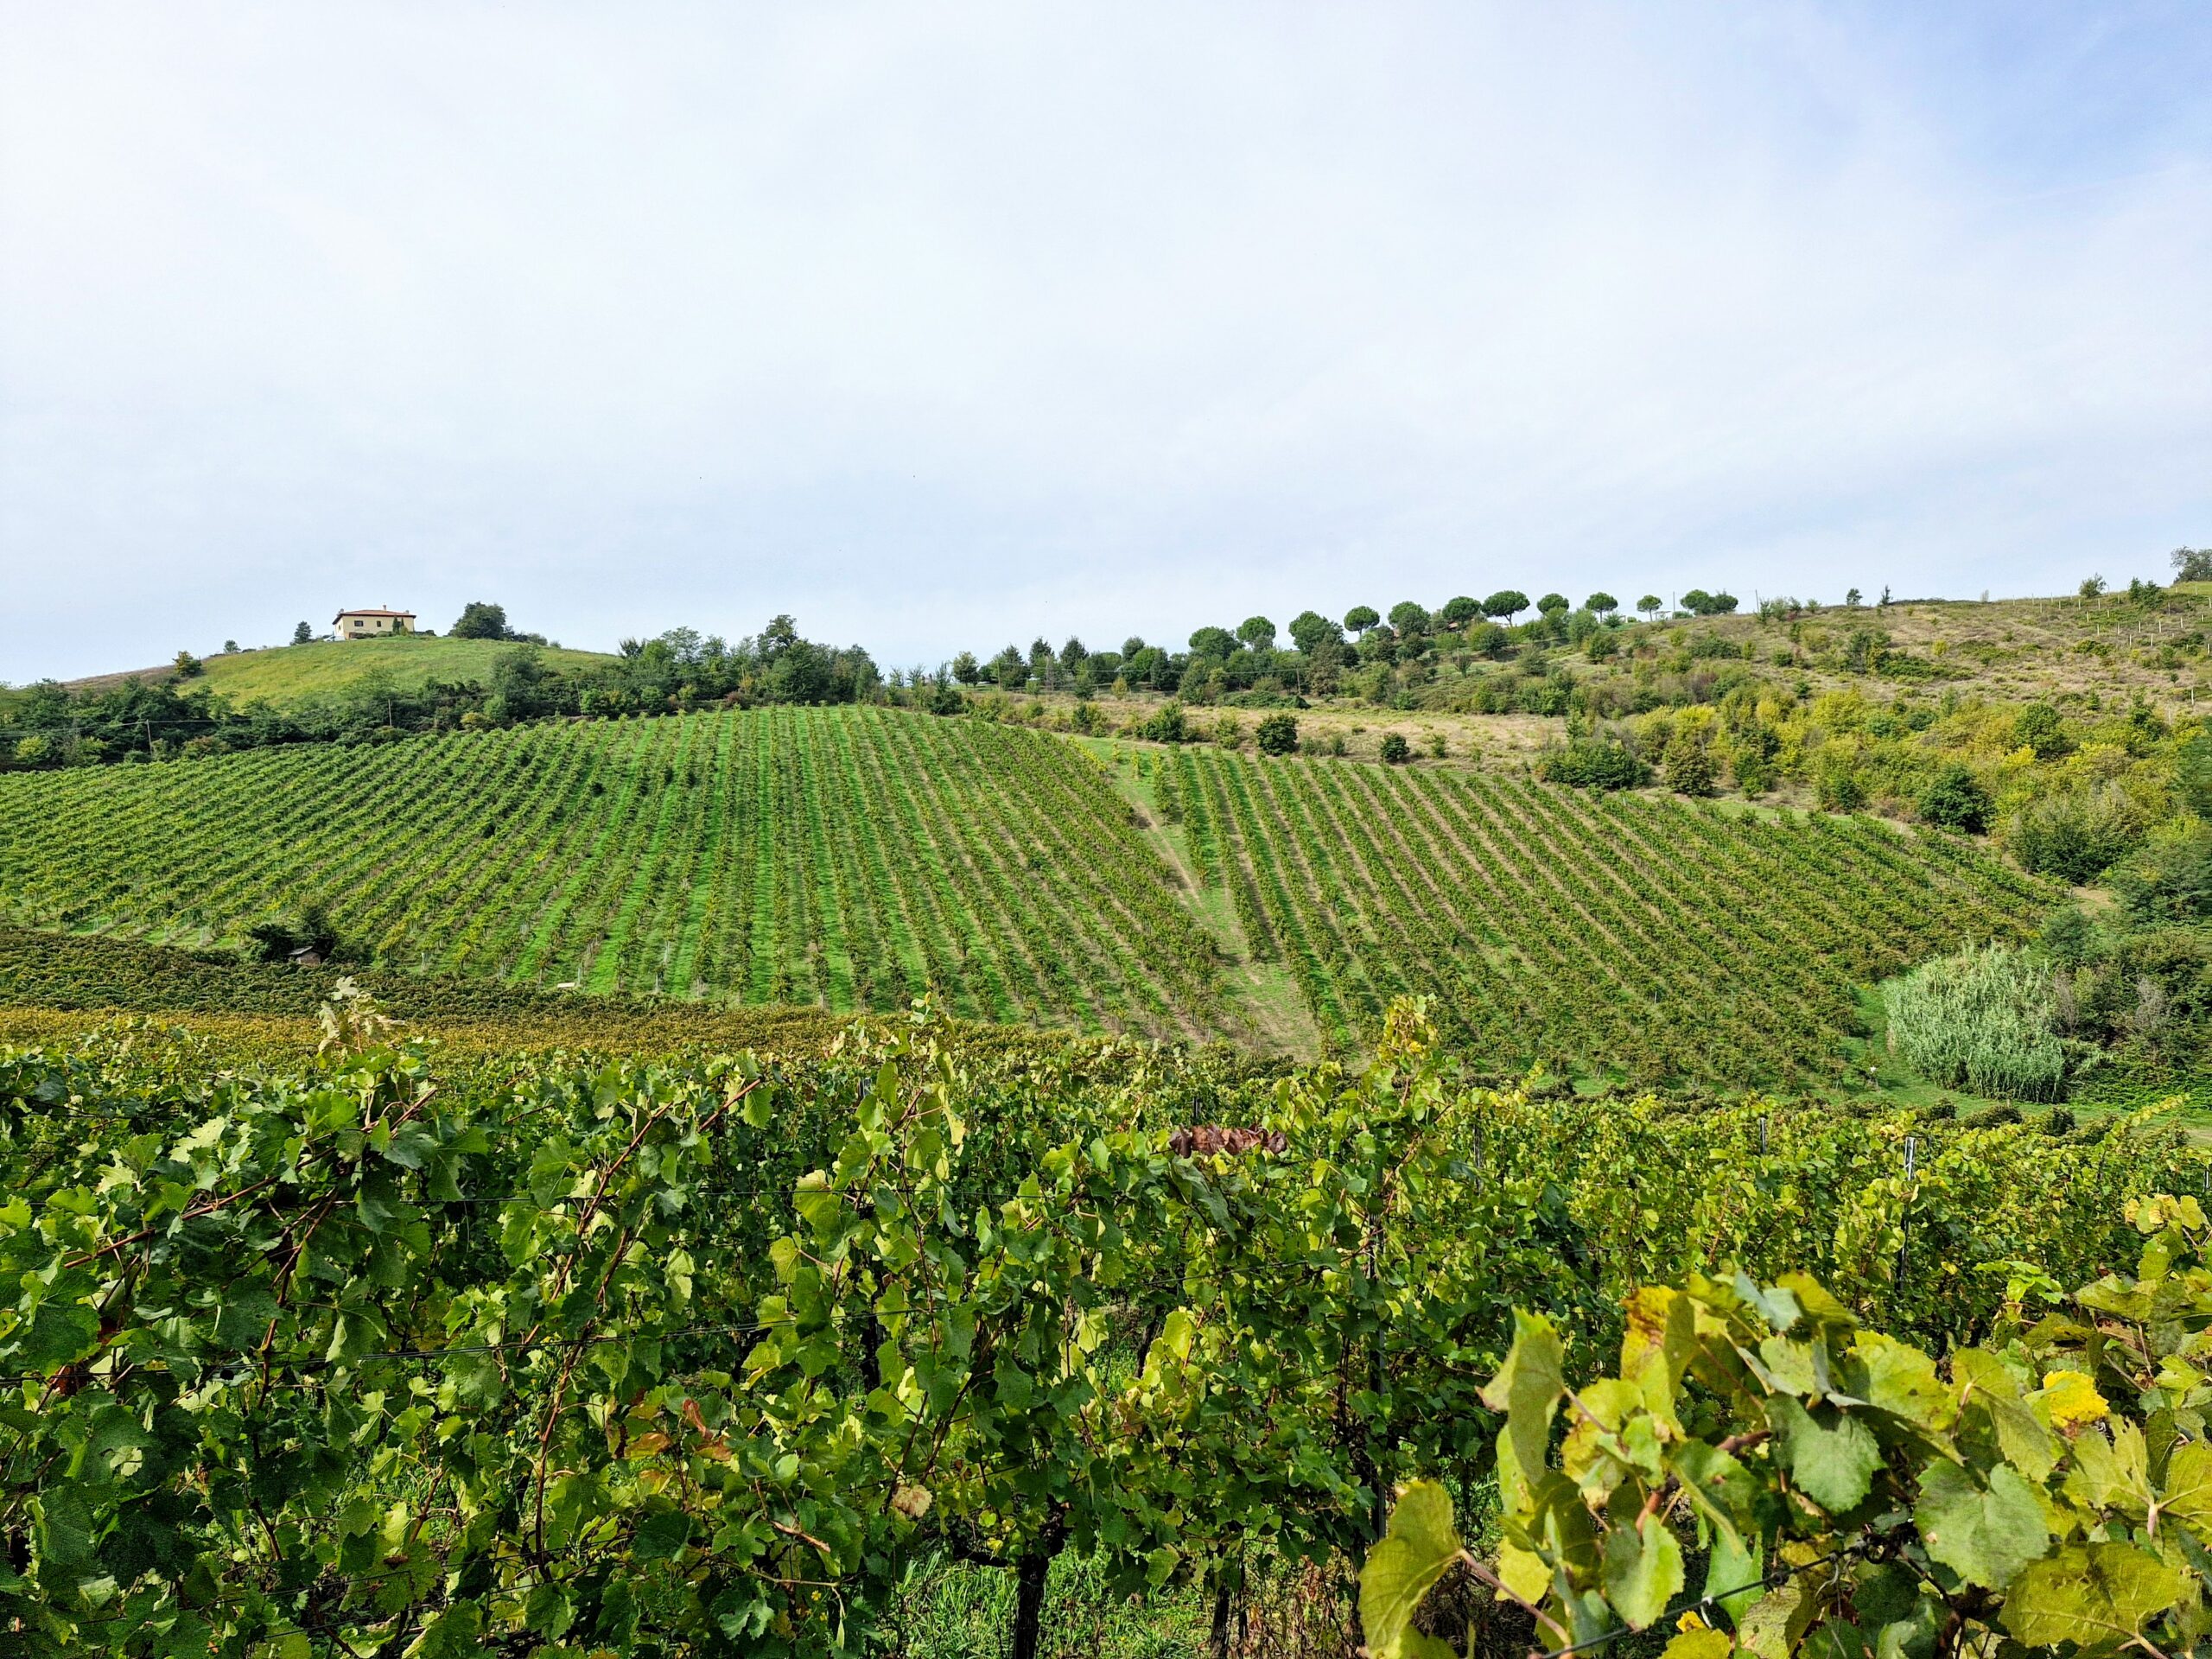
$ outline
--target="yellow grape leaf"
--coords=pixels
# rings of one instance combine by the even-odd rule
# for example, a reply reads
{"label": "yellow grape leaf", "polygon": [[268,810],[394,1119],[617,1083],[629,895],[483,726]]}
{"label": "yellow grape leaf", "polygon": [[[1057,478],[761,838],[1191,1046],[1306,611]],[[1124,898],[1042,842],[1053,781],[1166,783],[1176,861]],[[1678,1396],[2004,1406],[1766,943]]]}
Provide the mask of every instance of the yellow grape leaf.
{"label": "yellow grape leaf", "polygon": [[2044,1389],[2029,1396],[2029,1402],[2047,1426],[2070,1437],[2087,1426],[2108,1417],[2110,1408],[2088,1374],[2070,1370],[2057,1370],[2045,1374]]}

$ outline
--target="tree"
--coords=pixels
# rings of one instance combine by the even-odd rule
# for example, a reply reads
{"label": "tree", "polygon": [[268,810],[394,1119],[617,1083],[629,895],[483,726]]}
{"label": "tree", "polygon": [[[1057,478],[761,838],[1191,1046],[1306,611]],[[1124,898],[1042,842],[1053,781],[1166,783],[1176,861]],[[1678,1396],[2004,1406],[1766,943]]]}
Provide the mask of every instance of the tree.
{"label": "tree", "polygon": [[1951,762],[1940,768],[1921,790],[1916,805],[1923,821],[1942,827],[1977,834],[1986,828],[1991,810],[1990,795],[1964,763]]}
{"label": "tree", "polygon": [[1382,620],[1379,614],[1373,607],[1363,605],[1354,607],[1345,614],[1344,626],[1351,632],[1363,633],[1376,627]]}
{"label": "tree", "polygon": [[1445,626],[1454,630],[1463,629],[1482,614],[1480,604],[1470,596],[1461,595],[1449,600],[1438,613]]}
{"label": "tree", "polygon": [[1571,610],[1571,602],[1561,594],[1552,592],[1544,595],[1537,601],[1537,608],[1540,613],[1548,617]]}
{"label": "tree", "polygon": [[1694,588],[1681,596],[1681,607],[1694,615],[1703,616],[1733,613],[1738,602],[1735,596],[1724,591],[1709,593],[1700,588]]}
{"label": "tree", "polygon": [[2101,575],[2094,574],[2081,582],[2077,591],[2079,597],[2085,601],[2094,601],[2101,597],[2107,590],[2107,582]]}
{"label": "tree", "polygon": [[200,676],[204,672],[204,662],[187,651],[179,651],[174,660],[175,677],[181,679],[188,679]]}
{"label": "tree", "polygon": [[1585,602],[1586,608],[1602,616],[1609,615],[1618,608],[1618,601],[1608,593],[1600,591],[1592,594]]}
{"label": "tree", "polygon": [[1715,791],[1714,766],[1706,746],[1687,732],[1676,735],[1666,750],[1664,760],[1664,779],[1668,787],[1677,794],[1694,798],[1710,797]]}
{"label": "tree", "polygon": [[238,643],[235,639],[226,639],[223,647],[224,654],[236,654],[239,649]]}
{"label": "tree", "polygon": [[1854,586],[1848,588],[1845,597],[1847,607],[1854,609],[1858,607],[1863,601],[1860,590]]}
{"label": "tree", "polygon": [[1637,603],[1637,609],[1649,620],[1655,619],[1663,606],[1663,601],[1657,594],[1647,594],[1640,598]]}
{"label": "tree", "polygon": [[1298,729],[1296,719],[1287,712],[1276,712],[1267,715],[1261,720],[1255,730],[1255,747],[1262,754],[1281,755],[1295,753],[1299,745]]}
{"label": "tree", "polygon": [[1522,610],[1529,607],[1529,597],[1520,591],[1508,589],[1494,593],[1483,601],[1482,609],[1490,617],[1504,617],[1510,620]]}
{"label": "tree", "polygon": [[1313,656],[1325,642],[1333,644],[1341,641],[1341,633],[1338,625],[1309,608],[1300,613],[1290,623],[1288,632],[1300,653]]}
{"label": "tree", "polygon": [[291,637],[291,644],[296,645],[302,645],[312,642],[313,636],[310,626],[307,621],[302,620],[296,623]]}
{"label": "tree", "polygon": [[1189,638],[1189,647],[1194,655],[1215,662],[1224,661],[1236,648],[1236,637],[1225,629],[1216,626],[1205,626],[1196,630]]}
{"label": "tree", "polygon": [[1386,763],[1393,765],[1405,764],[1411,760],[1411,750],[1408,740],[1402,734],[1394,731],[1384,734],[1380,746],[1380,758]]}
{"label": "tree", "polygon": [[972,652],[963,650],[954,658],[950,665],[950,674],[962,685],[972,686],[977,683],[982,677],[982,671]]}
{"label": "tree", "polygon": [[448,632],[450,638],[500,640],[510,637],[510,627],[504,607],[495,603],[472,601],[467,603],[461,614]]}
{"label": "tree", "polygon": [[2212,582],[2212,547],[2194,550],[2185,547],[2176,548],[2171,556],[2175,582]]}
{"label": "tree", "polygon": [[1002,690],[1015,690],[1026,684],[1029,671],[1027,662],[1018,647],[1010,644],[1001,650],[992,664],[992,677]]}
{"label": "tree", "polygon": [[1236,638],[1255,651],[1271,651],[1275,647],[1276,630],[1272,621],[1263,616],[1255,615],[1246,619],[1236,629]]}
{"label": "tree", "polygon": [[1425,633],[1429,627],[1429,617],[1426,608],[1411,600],[1395,604],[1389,615],[1390,625],[1401,636]]}

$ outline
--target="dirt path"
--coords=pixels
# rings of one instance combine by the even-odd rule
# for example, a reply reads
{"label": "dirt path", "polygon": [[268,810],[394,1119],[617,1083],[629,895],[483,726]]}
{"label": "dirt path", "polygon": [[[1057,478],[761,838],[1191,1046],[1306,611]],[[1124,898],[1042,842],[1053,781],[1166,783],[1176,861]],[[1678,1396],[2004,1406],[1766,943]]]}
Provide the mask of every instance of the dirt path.
{"label": "dirt path", "polygon": [[1230,962],[1223,981],[1227,997],[1264,1049],[1304,1060],[1318,1059],[1324,1051],[1320,1033],[1289,971],[1282,964],[1255,961],[1249,938],[1228,893],[1205,887],[1190,858],[1185,830],[1166,824],[1148,778],[1141,779],[1121,760],[1128,752],[1108,749],[1101,755],[1117,791],[1137,811],[1141,833],[1177,874],[1179,899],[1213,938]]}

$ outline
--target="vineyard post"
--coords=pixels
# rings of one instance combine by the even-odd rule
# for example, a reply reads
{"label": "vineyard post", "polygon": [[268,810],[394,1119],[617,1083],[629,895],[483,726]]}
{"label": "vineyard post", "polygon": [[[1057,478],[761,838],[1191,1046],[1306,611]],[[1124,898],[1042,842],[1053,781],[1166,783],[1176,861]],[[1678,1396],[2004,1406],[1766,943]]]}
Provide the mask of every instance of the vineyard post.
{"label": "vineyard post", "polygon": [[1759,1120],[1759,1155],[1763,1158],[1767,1157],[1769,1151],[1769,1133],[1770,1117],[1766,1115],[1762,1115]]}
{"label": "vineyard post", "polygon": [[[1910,1240],[1910,1194],[1909,1190],[1904,1193],[1905,1207],[1900,1217],[1900,1242],[1896,1272],[1899,1292],[1903,1291],[1909,1262]],[[1904,1138],[1903,1150],[1904,1179],[1908,1184],[1915,1175],[1917,1136],[1908,1134]]]}

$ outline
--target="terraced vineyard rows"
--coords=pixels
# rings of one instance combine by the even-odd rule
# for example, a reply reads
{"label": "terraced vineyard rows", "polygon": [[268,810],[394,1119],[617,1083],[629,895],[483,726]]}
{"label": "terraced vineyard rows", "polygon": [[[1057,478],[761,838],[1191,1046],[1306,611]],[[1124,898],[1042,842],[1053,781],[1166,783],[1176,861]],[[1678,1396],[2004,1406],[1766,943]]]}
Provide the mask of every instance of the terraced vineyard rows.
{"label": "terraced vineyard rows", "polygon": [[1175,897],[1173,881],[1093,760],[1067,743],[1016,729],[893,712],[782,709],[420,738],[382,747],[269,750],[204,762],[0,777],[0,911],[27,924],[197,944],[225,938],[312,895],[327,898],[343,935],[387,966],[580,988],[889,1011],[926,988],[963,1017],[1194,1036],[1235,1034],[1212,941]]}
{"label": "terraced vineyard rows", "polygon": [[1451,1041],[1508,1066],[1543,1059],[1564,1067],[1734,1082],[1801,1077],[1840,1065],[1838,1039],[1850,1027],[1854,988],[1971,940],[2023,934],[2054,895],[1965,846],[1937,836],[1908,837],[1872,822],[1819,817],[1762,821],[1634,795],[1602,797],[1451,772],[1340,764],[1263,763],[1194,748],[1175,762],[1175,790],[1204,880],[1227,889],[1256,952],[1287,966],[1334,1046],[1362,1045],[1393,995],[1425,993]]}

